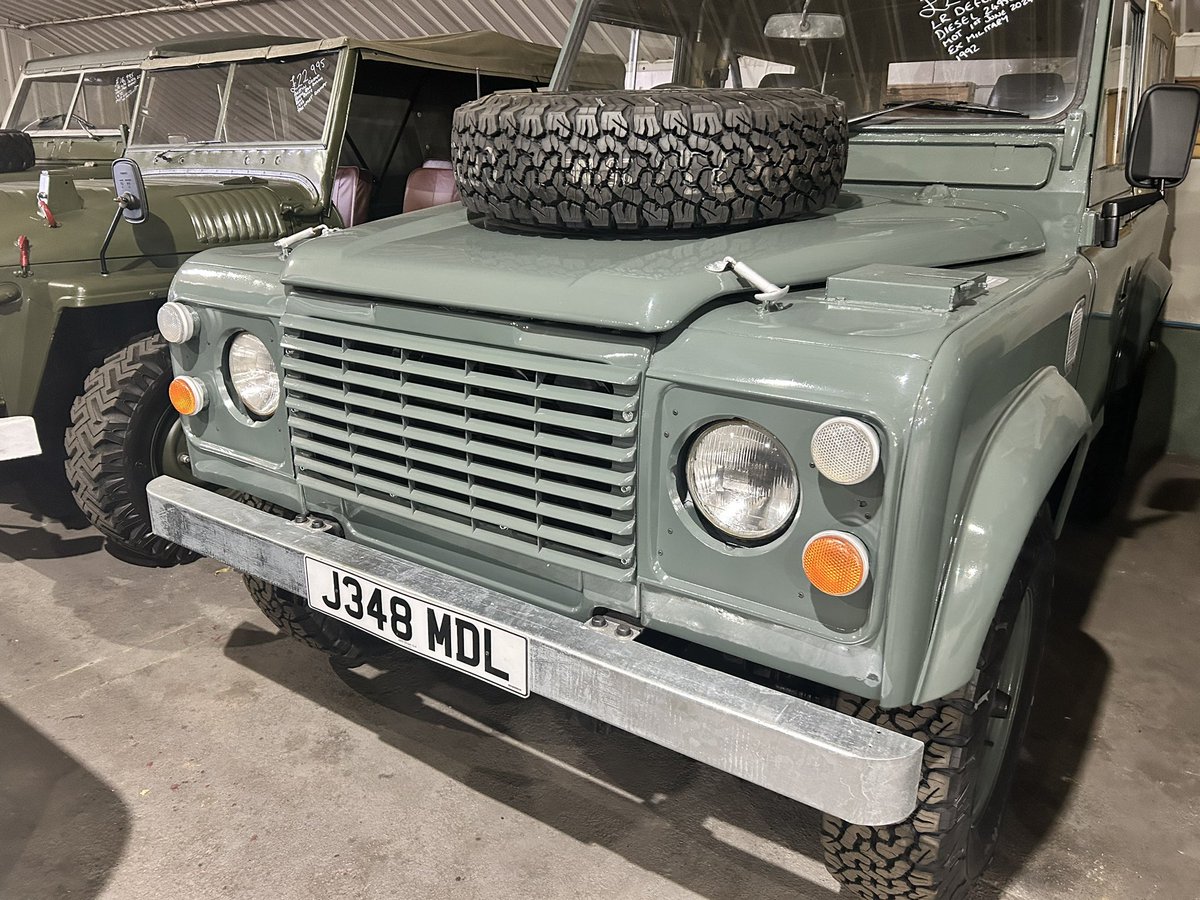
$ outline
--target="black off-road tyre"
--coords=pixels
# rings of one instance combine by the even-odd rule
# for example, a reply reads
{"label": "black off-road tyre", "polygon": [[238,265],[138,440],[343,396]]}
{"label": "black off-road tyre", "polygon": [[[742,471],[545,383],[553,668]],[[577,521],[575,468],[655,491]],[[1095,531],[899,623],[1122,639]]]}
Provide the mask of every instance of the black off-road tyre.
{"label": "black off-road tyre", "polygon": [[36,158],[34,146],[30,135],[22,131],[16,130],[0,130],[0,173],[10,173],[21,172],[31,169],[35,164]]}
{"label": "black off-road tyre", "polygon": [[849,133],[843,104],[835,98],[805,89],[704,90],[662,89],[654,90],[492,95],[459,108],[454,116],[452,152],[459,189],[469,212],[497,224],[567,232],[668,233],[707,228],[731,229],[794,219],[827,208],[838,196],[845,174]]}
{"label": "black off-road tyre", "polygon": [[[926,748],[916,810],[905,822],[893,826],[871,827],[855,825],[830,815],[824,817],[822,842],[827,868],[851,895],[871,900],[963,900],[992,857],[1032,705],[1034,684],[1045,639],[1053,574],[1053,543],[1049,515],[1044,511],[1033,527],[1007,585],[972,682],[949,697],[923,705],[889,710],[881,709],[877,702],[842,694],[836,706],[840,711],[924,741]],[[1002,661],[1014,631],[1028,635],[1020,691],[1007,706],[1012,725],[989,792],[982,760],[989,724],[1003,702],[997,689]],[[1027,603],[1028,628],[1016,629],[1018,615]]]}
{"label": "black off-road tyre", "polygon": [[169,403],[168,391],[172,376],[167,345],[159,335],[147,335],[114,353],[86,377],[83,391],[71,408],[71,424],[66,433],[66,472],[76,501],[88,520],[106,537],[106,548],[116,557],[137,565],[167,567],[195,561],[197,554],[153,534],[146,491],[149,482],[163,473],[162,456],[167,434],[179,417]]}
{"label": "black off-road tyre", "polygon": [[245,575],[244,582],[253,600],[266,617],[286,635],[326,654],[338,665],[356,666],[389,653],[388,645],[350,626],[312,610],[303,597],[275,586],[255,576]]}
{"label": "black off-road tyre", "polygon": [[[391,648],[383,642],[342,622],[312,610],[303,597],[278,587],[258,577],[244,574],[244,583],[251,597],[262,613],[286,635],[328,655],[335,664],[354,667],[387,654]],[[235,497],[244,504],[282,518],[291,519],[294,514],[275,504],[248,494],[240,494]]]}

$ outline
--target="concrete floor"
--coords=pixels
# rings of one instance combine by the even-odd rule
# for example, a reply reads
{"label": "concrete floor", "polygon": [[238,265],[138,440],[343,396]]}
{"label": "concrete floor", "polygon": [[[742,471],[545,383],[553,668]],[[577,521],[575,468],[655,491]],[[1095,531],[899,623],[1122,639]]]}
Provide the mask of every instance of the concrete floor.
{"label": "concrete floor", "polygon": [[[208,560],[173,572],[130,568],[105,555],[94,533],[38,512],[56,503],[38,469],[9,465],[0,475],[0,898],[52,898],[547,898],[584,897],[831,898],[837,891],[819,861],[818,814],[622,733],[596,735],[550,702],[521,701],[413,658],[388,669],[336,673],[319,654],[277,636],[250,603],[237,575]],[[1200,898],[1200,695],[1193,680],[1200,648],[1200,465],[1174,459],[1147,474],[1128,510],[1102,530],[1070,530],[1060,549],[1058,613],[1041,684],[1039,706],[1000,852],[976,898]]]}

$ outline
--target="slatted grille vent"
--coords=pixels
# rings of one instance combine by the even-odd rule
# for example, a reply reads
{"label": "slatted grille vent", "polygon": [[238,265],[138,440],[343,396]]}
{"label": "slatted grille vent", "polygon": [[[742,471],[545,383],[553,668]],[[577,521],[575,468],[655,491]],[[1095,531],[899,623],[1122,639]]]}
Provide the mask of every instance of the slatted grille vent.
{"label": "slatted grille vent", "polygon": [[377,512],[493,543],[543,560],[614,578],[632,577],[635,543],[635,463],[641,371],[600,362],[542,355],[305,316],[288,316],[285,322],[285,390],[297,477],[302,485]]}

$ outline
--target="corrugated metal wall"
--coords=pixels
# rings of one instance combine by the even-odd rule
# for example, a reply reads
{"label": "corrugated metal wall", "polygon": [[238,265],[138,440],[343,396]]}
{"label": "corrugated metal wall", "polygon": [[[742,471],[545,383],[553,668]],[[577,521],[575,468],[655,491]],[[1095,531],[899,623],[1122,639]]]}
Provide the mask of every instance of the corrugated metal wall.
{"label": "corrugated metal wall", "polygon": [[575,0],[338,0],[102,0],[2,0],[0,8],[0,111],[7,104],[13,79],[27,58],[71,52],[102,50],[211,31],[248,31],[321,37],[347,34],[367,38],[400,38],[488,28],[540,43],[559,44],[566,31]]}

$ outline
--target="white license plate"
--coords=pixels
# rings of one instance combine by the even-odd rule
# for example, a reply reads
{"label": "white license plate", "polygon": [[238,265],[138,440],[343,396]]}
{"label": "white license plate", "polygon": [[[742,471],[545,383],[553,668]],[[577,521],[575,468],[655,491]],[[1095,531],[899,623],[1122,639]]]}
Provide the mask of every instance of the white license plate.
{"label": "white license plate", "polygon": [[526,638],[489,623],[448,610],[408,592],[382,584],[357,573],[344,570],[319,560],[305,558],[309,606],[313,609],[362,630],[392,644],[524,697],[528,697],[528,643]]}

